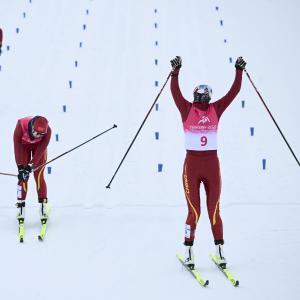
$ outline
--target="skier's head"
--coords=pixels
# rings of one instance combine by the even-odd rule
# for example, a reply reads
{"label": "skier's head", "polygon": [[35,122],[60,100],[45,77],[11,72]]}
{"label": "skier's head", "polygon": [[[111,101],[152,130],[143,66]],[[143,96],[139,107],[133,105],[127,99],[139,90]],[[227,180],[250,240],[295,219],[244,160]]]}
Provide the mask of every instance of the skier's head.
{"label": "skier's head", "polygon": [[212,90],[210,86],[202,84],[203,85],[198,85],[194,90],[194,102],[197,103],[197,102],[204,103],[209,103],[209,102],[211,99],[212,94]]}
{"label": "skier's head", "polygon": [[48,120],[45,118],[41,116],[35,116],[31,121],[31,126],[32,132],[31,132],[33,137],[36,138],[40,137],[46,134],[48,129]]}

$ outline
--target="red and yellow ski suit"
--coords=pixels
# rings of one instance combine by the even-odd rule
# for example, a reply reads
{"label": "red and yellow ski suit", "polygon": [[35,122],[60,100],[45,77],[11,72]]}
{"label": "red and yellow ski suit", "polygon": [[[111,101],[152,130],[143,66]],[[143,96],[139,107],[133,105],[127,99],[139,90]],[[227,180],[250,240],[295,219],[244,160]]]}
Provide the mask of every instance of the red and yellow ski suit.
{"label": "red and yellow ski suit", "polygon": [[[24,165],[33,164],[34,168],[35,168],[45,163],[47,159],[47,147],[49,143],[51,136],[51,129],[49,126],[46,134],[42,137],[34,139],[30,134],[29,123],[32,117],[26,117],[19,120],[18,121],[15,129],[13,138],[14,140],[14,146],[15,160],[17,165]],[[47,199],[47,186],[44,177],[44,167],[43,167],[34,172],[34,176],[36,183],[36,187],[39,201],[41,202]],[[27,192],[27,181],[18,181],[18,200],[25,200]]]}
{"label": "red and yellow ski suit", "polygon": [[2,46],[3,35],[3,32],[1,28],[0,29],[0,50]]}
{"label": "red and yellow ski suit", "polygon": [[[217,150],[190,150],[188,147],[183,168],[183,185],[187,202],[188,210],[188,215],[186,220],[185,245],[193,245],[197,223],[200,216],[200,185],[202,181],[207,195],[206,202],[213,235],[216,244],[220,243],[224,244],[223,235],[223,227],[219,209],[220,204],[221,184],[221,180],[219,160],[217,154]],[[242,70],[236,70],[235,79],[230,89],[226,95],[214,103],[192,103],[186,100],[182,95],[179,87],[178,80],[179,69],[172,71],[171,84],[171,91],[176,105],[180,112],[183,123],[185,123],[192,113],[204,114],[209,111],[212,111],[216,117],[217,123],[225,110],[234,99],[240,90],[242,81]],[[198,121],[204,123],[207,117]]]}

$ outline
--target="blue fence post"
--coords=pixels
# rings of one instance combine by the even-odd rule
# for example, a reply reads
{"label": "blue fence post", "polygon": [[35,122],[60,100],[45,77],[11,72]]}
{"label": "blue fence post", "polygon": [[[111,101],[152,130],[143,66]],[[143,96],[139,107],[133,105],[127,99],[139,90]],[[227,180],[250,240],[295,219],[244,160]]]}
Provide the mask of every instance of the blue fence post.
{"label": "blue fence post", "polygon": [[162,172],[163,166],[163,164],[159,163],[158,166],[158,172]]}
{"label": "blue fence post", "polygon": [[266,159],[262,159],[262,167],[264,171],[266,168]]}

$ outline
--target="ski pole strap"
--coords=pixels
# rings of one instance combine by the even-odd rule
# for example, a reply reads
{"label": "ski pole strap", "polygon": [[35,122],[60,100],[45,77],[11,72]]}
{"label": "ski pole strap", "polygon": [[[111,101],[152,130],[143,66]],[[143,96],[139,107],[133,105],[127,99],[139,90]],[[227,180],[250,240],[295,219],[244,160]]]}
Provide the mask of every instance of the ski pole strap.
{"label": "ski pole strap", "polygon": [[254,84],[251,78],[246,69],[244,69],[245,72],[250,82],[261,100],[268,113],[276,126],[278,130],[285,142],[289,149],[296,161],[298,165],[299,167],[300,165],[299,161],[298,159],[288,142],[280,128],[272,114],[269,109],[262,97],[261,95]]}

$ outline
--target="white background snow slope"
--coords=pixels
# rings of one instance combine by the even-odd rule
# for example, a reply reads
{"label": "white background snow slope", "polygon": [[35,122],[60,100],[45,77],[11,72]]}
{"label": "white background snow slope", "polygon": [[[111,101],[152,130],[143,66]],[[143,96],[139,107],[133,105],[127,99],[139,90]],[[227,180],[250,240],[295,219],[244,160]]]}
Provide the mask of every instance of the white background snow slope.
{"label": "white background snow slope", "polygon": [[[179,54],[184,59],[179,81],[183,95],[192,101],[192,91],[197,84],[208,83],[213,87],[213,99],[218,99],[228,91],[234,78],[234,61],[241,54],[247,62],[247,69],[296,154],[300,157],[299,127],[297,119],[300,95],[299,82],[299,1],[267,0],[238,1],[188,0],[184,1],[58,0],[0,0],[0,26],[4,32],[3,54],[0,58],[0,142],[0,172],[16,173],[12,137],[17,119],[29,115],[43,115],[49,118],[53,133],[47,156],[51,159],[115,124],[117,128],[51,164],[51,173],[46,175],[52,211],[46,238],[42,244],[37,241],[39,226],[38,209],[34,181],[30,180],[26,211],[26,232],[24,245],[17,242],[17,223],[15,217],[16,181],[13,177],[1,176],[0,228],[1,244],[0,267],[0,299],[174,299],[297,299],[300,293],[299,278],[300,225],[299,168],[246,76],[240,93],[221,118],[218,142],[223,184],[221,206],[225,238],[225,253],[232,271],[240,281],[240,288],[233,288],[207,257],[214,247],[205,205],[205,194],[201,187],[202,214],[200,219],[194,248],[199,271],[211,282],[205,290],[180,266],[174,254],[182,249],[186,207],[181,180],[182,166],[185,154],[181,120],[172,99],[168,83],[158,102],[158,110],[154,109],[109,190],[105,188],[170,71],[170,59]],[[262,168],[262,159],[266,159],[266,170]],[[158,163],[163,165],[162,172],[158,172]],[[250,127],[254,127],[254,136],[250,136]],[[155,132],[159,132],[159,140],[155,139]]]}

